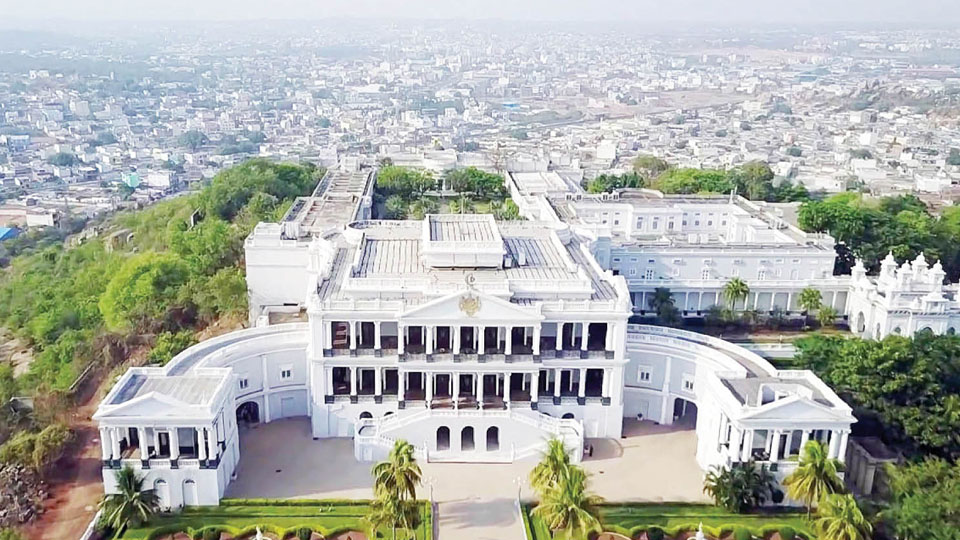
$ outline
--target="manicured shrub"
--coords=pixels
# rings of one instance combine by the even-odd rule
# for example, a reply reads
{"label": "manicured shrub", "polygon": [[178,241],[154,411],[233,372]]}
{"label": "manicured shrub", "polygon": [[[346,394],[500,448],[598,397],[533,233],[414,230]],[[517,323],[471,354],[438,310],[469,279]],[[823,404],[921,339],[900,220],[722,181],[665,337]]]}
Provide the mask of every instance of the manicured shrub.
{"label": "manicured shrub", "polygon": [[663,540],[664,536],[664,530],[658,527],[650,527],[647,531],[647,536],[648,540]]}
{"label": "manicured shrub", "polygon": [[208,528],[203,531],[202,540],[220,540],[221,534],[220,529],[216,528]]}
{"label": "manicured shrub", "polygon": [[738,527],[734,529],[733,535],[735,540],[752,540],[753,536],[750,530],[744,527]]}
{"label": "manicured shrub", "polygon": [[307,527],[300,527],[296,533],[298,540],[310,540],[312,536],[312,530]]}
{"label": "manicured shrub", "polygon": [[792,527],[788,526],[784,526],[779,529],[779,533],[781,540],[795,540],[796,536],[796,531]]}

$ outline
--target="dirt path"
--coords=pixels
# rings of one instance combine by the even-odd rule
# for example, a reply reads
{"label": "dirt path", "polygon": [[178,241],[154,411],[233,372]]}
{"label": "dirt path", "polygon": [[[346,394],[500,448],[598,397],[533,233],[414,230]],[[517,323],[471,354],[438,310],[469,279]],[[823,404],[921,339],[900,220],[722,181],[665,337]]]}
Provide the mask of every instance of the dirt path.
{"label": "dirt path", "polygon": [[96,507],[103,493],[101,470],[101,450],[98,430],[91,418],[96,409],[100,395],[96,384],[90,384],[94,388],[86,392],[81,403],[72,414],[70,423],[75,435],[75,441],[53,468],[47,479],[51,495],[44,503],[44,512],[40,519],[26,527],[23,531],[28,539],[42,539],[75,540],[81,535],[96,512]]}

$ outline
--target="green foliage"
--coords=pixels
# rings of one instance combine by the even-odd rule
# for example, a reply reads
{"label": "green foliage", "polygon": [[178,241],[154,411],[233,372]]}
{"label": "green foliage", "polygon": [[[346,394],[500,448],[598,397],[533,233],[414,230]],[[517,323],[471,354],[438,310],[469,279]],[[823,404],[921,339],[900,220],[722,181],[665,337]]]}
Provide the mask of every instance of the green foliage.
{"label": "green foliage", "polygon": [[867,149],[853,149],[849,152],[851,159],[871,159],[873,156],[871,152]]}
{"label": "green foliage", "polygon": [[[960,252],[956,240],[960,235],[960,208],[952,208],[945,210],[939,219],[931,214],[922,201],[911,195],[868,200],[856,193],[842,193],[821,201],[811,201],[803,203],[798,212],[798,222],[801,228],[809,232],[828,232],[839,242],[844,243],[837,250],[847,249],[863,261],[868,270],[874,272],[878,270],[880,261],[890,252],[900,261],[913,259],[923,251],[928,260],[940,260],[949,279],[954,280],[960,275]],[[845,273],[850,268],[842,268]]]}
{"label": "green foliage", "polygon": [[205,528],[202,534],[202,540],[220,540],[221,534],[221,529],[214,527]]}
{"label": "green foliage", "polygon": [[651,186],[665,193],[691,194],[706,193],[728,193],[735,189],[737,193],[749,199],[776,202],[806,200],[809,196],[805,188],[782,179],[778,185],[774,185],[774,174],[767,164],[759,161],[753,161],[728,170],[683,168],[667,170],[658,176]]}
{"label": "green foliage", "polygon": [[180,288],[189,278],[189,270],[186,264],[173,254],[149,252],[129,257],[109,282],[105,291],[99,301],[100,309],[107,328],[116,331],[121,331],[147,327],[155,320],[163,317],[176,298]]}
{"label": "green foliage", "polygon": [[562,440],[558,438],[551,438],[547,443],[547,447],[538,463],[529,474],[529,482],[533,489],[542,497],[551,487],[557,483],[563,471],[570,466],[570,460],[569,453]]}
{"label": "green foliage", "polygon": [[241,257],[243,239],[229,223],[217,218],[211,218],[201,222],[192,228],[188,228],[185,222],[179,223],[168,235],[168,240],[171,250],[189,265],[191,272],[197,274],[209,275],[221,268],[237,264]]}
{"label": "green foliage", "polygon": [[192,130],[185,132],[178,137],[178,143],[180,146],[185,147],[193,151],[197,150],[209,141],[208,137],[203,133],[197,130]]}
{"label": "green foliage", "polygon": [[747,283],[738,277],[736,277],[729,280],[724,286],[722,294],[727,306],[731,309],[735,309],[738,303],[746,300],[750,293],[750,289]]}
{"label": "green foliage", "polygon": [[920,462],[898,466],[888,466],[888,473],[890,492],[890,507],[882,513],[884,528],[894,533],[900,538],[927,538],[935,540],[949,540],[955,538],[956,531],[960,530],[960,465],[951,463],[939,458],[929,458]]}
{"label": "green foliage", "polygon": [[144,479],[128,466],[118,470],[115,474],[116,484],[116,492],[104,496],[100,503],[100,508],[106,517],[107,524],[114,530],[119,530],[129,526],[136,526],[149,521],[157,511],[159,506],[159,497],[152,489],[144,490]]}
{"label": "green foliage", "polygon": [[385,218],[390,219],[401,220],[406,218],[408,213],[408,205],[402,195],[392,195],[385,201]]}
{"label": "green foliage", "polygon": [[936,336],[928,332],[921,332],[910,338],[890,336],[881,341],[820,336],[812,336],[797,341],[798,353],[796,360],[798,366],[814,370],[823,380],[860,409],[876,417],[885,424],[884,433],[888,440],[910,450],[950,457],[960,456],[960,338],[953,336]]}
{"label": "green foliage", "polygon": [[313,532],[309,527],[301,527],[297,529],[296,535],[299,540],[311,540]]}
{"label": "green foliage", "polygon": [[752,459],[746,463],[736,463],[729,467],[718,468],[714,467],[710,469],[705,477],[703,491],[711,497],[717,505],[731,512],[742,513],[746,512],[761,505],[770,498],[775,481],[773,476],[765,465],[759,467]]}
{"label": "green foliage", "polygon": [[819,441],[811,440],[802,448],[798,466],[792,473],[783,480],[783,484],[791,498],[803,502],[809,511],[827,495],[844,492],[844,485],[838,474],[843,470],[840,460],[829,458],[827,449]]}
{"label": "green foliage", "polygon": [[150,363],[157,363],[164,365],[180,352],[196,343],[197,341],[194,332],[190,330],[185,330],[178,332],[164,332],[158,335],[155,343],[150,353],[149,357]]}
{"label": "green foliage", "polygon": [[398,195],[408,202],[414,199],[423,197],[427,191],[436,189],[436,181],[429,172],[398,166],[389,165],[380,169],[377,175],[376,184],[377,189],[387,196]]}
{"label": "green foliage", "polygon": [[862,513],[853,495],[836,493],[828,495],[822,500],[818,508],[818,516],[814,523],[820,540],[870,540],[872,536],[872,526]]}
{"label": "green foliage", "polygon": [[783,526],[779,528],[778,532],[781,540],[794,540],[797,536],[796,530],[789,526]]}
{"label": "green foliage", "polygon": [[733,532],[733,536],[734,540],[753,540],[753,535],[750,530],[744,527],[736,527]]}
{"label": "green foliage", "polygon": [[497,220],[517,220],[521,219],[519,208],[512,199],[507,199],[502,203],[495,201],[491,202],[490,206],[491,212]]}
{"label": "green foliage", "polygon": [[663,540],[664,536],[664,531],[662,528],[653,526],[655,527],[650,527],[647,531],[647,540]]}
{"label": "green foliage", "polygon": [[657,314],[657,319],[659,324],[667,326],[671,326],[679,323],[681,319],[681,315],[679,310],[675,305],[675,301],[669,289],[658,287],[650,298],[649,303],[650,308]]}
{"label": "green foliage", "polygon": [[56,166],[69,167],[79,164],[79,160],[75,154],[67,152],[59,152],[52,155],[48,160],[49,163]]}
{"label": "green foliage", "polygon": [[38,432],[20,431],[3,444],[0,448],[0,463],[7,465],[22,465],[31,469],[40,474],[60,457],[64,447],[71,438],[71,431],[63,424],[52,424]]}
{"label": "green foliage", "polygon": [[459,193],[470,193],[481,199],[503,199],[507,194],[504,179],[501,175],[486,172],[474,167],[470,167],[462,169],[452,169],[445,172],[444,177],[453,190]]}
{"label": "green foliage", "polygon": [[644,179],[636,172],[631,172],[620,175],[602,174],[587,183],[587,191],[590,193],[600,193],[611,192],[617,189],[630,188],[640,188],[644,187],[645,183]]}
{"label": "green foliage", "polygon": [[247,204],[256,193],[264,193],[281,200],[307,195],[316,183],[320,172],[311,164],[300,166],[288,164],[279,164],[257,159],[248,161],[238,166],[222,171],[215,176],[211,184],[199,196],[199,205],[207,217],[218,216],[225,220],[232,220]]}
{"label": "green foliage", "polygon": [[587,490],[587,473],[579,466],[569,465],[560,470],[559,478],[541,495],[541,501],[532,513],[543,519],[549,529],[555,533],[559,532],[562,538],[584,538],[595,532],[601,532],[601,527],[596,506],[603,500]]}
{"label": "green foliage", "polygon": [[663,159],[648,155],[641,155],[634,159],[633,164],[633,168],[635,172],[641,175],[644,180],[650,180],[670,169],[670,164]]}
{"label": "green foliage", "polygon": [[658,177],[653,187],[665,193],[689,194],[700,193],[728,193],[734,188],[734,184],[730,181],[726,172],[719,170],[705,170],[689,168],[682,168],[669,170]]}

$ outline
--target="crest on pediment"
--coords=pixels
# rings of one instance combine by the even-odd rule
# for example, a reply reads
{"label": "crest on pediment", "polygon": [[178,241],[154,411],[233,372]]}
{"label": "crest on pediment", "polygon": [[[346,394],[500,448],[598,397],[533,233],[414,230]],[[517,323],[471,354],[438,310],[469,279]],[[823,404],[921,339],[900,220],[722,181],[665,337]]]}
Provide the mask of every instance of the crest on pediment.
{"label": "crest on pediment", "polygon": [[458,304],[460,311],[470,317],[475,316],[480,309],[481,305],[480,297],[476,293],[474,287],[475,277],[472,273],[466,275],[465,279],[468,289],[464,296],[461,297]]}

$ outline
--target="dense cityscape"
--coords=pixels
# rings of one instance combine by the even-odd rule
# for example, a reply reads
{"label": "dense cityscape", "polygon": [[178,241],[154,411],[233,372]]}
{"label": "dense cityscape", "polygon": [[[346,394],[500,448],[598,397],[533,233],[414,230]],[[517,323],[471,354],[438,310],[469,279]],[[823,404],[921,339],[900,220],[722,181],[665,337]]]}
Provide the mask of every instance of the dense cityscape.
{"label": "dense cityscape", "polygon": [[318,22],[139,22],[0,31],[0,401],[0,539],[326,539],[841,540],[960,539],[960,208],[960,35],[955,30],[861,25],[724,27],[487,20],[329,20]]}

